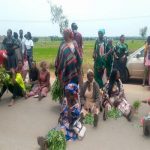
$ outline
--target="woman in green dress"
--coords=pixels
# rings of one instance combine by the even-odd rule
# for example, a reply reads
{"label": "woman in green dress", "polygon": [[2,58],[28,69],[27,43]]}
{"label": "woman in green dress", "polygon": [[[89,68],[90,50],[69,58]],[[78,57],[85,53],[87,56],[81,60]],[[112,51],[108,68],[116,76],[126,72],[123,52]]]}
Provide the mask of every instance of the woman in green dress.
{"label": "woman in green dress", "polygon": [[125,82],[126,80],[126,67],[128,52],[128,46],[125,42],[125,36],[123,35],[120,36],[120,41],[116,44],[114,56],[115,60],[114,58],[114,68],[118,69],[120,73],[122,81]]}
{"label": "woman in green dress", "polygon": [[98,39],[96,40],[93,54],[94,62],[94,77],[97,83],[98,83],[100,88],[103,88],[103,80],[102,80],[104,72],[105,66],[105,60],[106,40],[104,38],[105,31],[104,29],[100,29],[98,32]]}
{"label": "woman in green dress", "polygon": [[106,63],[107,77],[109,79],[111,73],[113,61],[113,55],[114,51],[113,40],[111,39],[109,39],[106,47]]}

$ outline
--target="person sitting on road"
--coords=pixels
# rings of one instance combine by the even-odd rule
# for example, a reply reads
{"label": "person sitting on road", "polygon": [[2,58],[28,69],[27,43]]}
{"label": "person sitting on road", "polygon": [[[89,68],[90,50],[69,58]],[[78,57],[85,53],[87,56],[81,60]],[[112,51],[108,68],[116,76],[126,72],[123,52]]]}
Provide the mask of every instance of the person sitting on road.
{"label": "person sitting on road", "polygon": [[[73,141],[77,139],[78,137],[76,133],[75,132],[72,127],[73,127],[74,122],[78,119],[79,119],[81,110],[80,107],[80,105],[78,101],[78,85],[73,83],[71,83],[66,86],[65,87],[65,97],[61,106],[60,116],[58,121],[60,125],[60,129],[65,135],[67,141]],[[39,145],[44,149],[48,145],[47,142],[47,137],[38,137],[37,140]]]}
{"label": "person sitting on road", "polygon": [[21,74],[24,81],[25,79],[25,69],[24,71],[22,60],[18,60],[18,64],[16,70],[16,72]]}
{"label": "person sitting on road", "polygon": [[81,87],[80,92],[80,99],[81,103],[83,110],[82,108],[83,117],[85,117],[87,113],[92,112],[90,113],[94,114],[94,127],[96,127],[98,123],[98,117],[100,105],[100,94],[99,87],[98,83],[94,80],[94,73],[90,68],[87,73],[87,81],[85,82],[84,83]]}
{"label": "person sitting on road", "polygon": [[24,82],[22,77],[20,73],[16,73],[14,69],[10,69],[12,70],[8,73],[7,72],[5,76],[6,80],[5,78],[5,83],[3,83],[3,86],[0,93],[0,98],[1,98],[7,89],[13,94],[12,98],[9,105],[7,106],[11,106],[14,105],[16,97],[21,96],[21,97],[25,96],[26,90]]}
{"label": "person sitting on road", "polygon": [[[113,69],[115,70],[112,70],[112,72],[110,76],[110,79],[108,83],[105,88],[106,88],[106,94],[108,94],[108,96],[104,97],[107,99],[103,99],[103,100],[102,104],[103,102],[104,109],[110,110],[111,108],[112,107],[113,107],[117,108],[128,121],[132,121],[131,120],[133,113],[133,109],[131,105],[130,105],[126,99],[123,87],[123,85],[120,79],[120,74],[118,70],[117,69]],[[106,119],[106,115],[103,119],[105,120]]]}
{"label": "person sitting on road", "polygon": [[36,65],[36,63],[34,60],[32,63],[31,70],[29,72],[29,82],[30,80],[29,84],[31,85],[31,90],[29,93],[28,92],[26,96],[28,97],[26,98],[33,96],[35,96],[36,95],[39,88],[39,80],[38,82],[39,76],[39,70]]}
{"label": "person sitting on road", "polygon": [[34,98],[38,97],[40,101],[41,99],[42,101],[42,98],[46,97],[48,92],[49,92],[51,86],[50,85],[50,74],[48,70],[47,69],[47,64],[44,60],[40,65],[41,69],[39,72],[39,75],[36,75],[39,77],[37,82],[36,80],[35,83],[39,83],[39,84],[35,89],[34,87],[34,91],[31,91],[28,95],[27,93],[26,98],[32,96],[36,97]]}

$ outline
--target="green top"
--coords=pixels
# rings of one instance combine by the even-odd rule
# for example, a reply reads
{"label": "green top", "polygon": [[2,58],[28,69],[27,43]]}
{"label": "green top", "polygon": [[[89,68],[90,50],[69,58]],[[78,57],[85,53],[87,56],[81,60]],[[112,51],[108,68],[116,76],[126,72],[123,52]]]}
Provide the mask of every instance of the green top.
{"label": "green top", "polygon": [[125,54],[127,57],[128,53],[128,45],[125,43],[118,42],[116,45],[116,55],[120,58],[124,56]]}

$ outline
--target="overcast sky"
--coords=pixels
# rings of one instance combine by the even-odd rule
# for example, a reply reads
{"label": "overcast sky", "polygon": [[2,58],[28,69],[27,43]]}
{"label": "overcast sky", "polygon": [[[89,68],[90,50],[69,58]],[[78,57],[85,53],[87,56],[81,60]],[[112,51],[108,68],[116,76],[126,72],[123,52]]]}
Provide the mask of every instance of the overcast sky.
{"label": "overcast sky", "polygon": [[[78,24],[79,30],[84,36],[97,36],[97,32],[99,28],[105,28],[107,36],[119,36],[120,34],[124,34],[128,36],[139,36],[139,29],[147,25],[149,29],[148,34],[150,33],[150,0],[51,0],[52,4],[62,5],[65,15],[68,17],[70,25],[73,22],[75,22]],[[14,31],[18,31],[21,27],[24,31],[24,32],[31,31],[33,36],[40,36],[59,35],[59,28],[57,25],[53,25],[50,20],[51,17],[50,12],[50,8],[48,0],[0,0],[0,35],[6,34],[7,29],[10,28]]]}

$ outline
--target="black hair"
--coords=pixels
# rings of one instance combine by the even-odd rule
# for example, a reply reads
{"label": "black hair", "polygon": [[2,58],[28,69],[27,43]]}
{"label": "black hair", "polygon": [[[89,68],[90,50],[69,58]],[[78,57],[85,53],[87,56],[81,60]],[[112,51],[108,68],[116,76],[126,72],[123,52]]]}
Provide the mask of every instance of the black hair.
{"label": "black hair", "polygon": [[72,29],[77,30],[78,28],[77,24],[76,23],[72,23],[71,26]]}
{"label": "black hair", "polygon": [[125,38],[125,35],[122,34],[120,37],[120,39],[123,38]]}
{"label": "black hair", "polygon": [[31,39],[32,39],[32,36],[30,32],[27,32],[28,38]]}
{"label": "black hair", "polygon": [[150,36],[148,36],[147,39],[147,44],[150,45]]}
{"label": "black hair", "polygon": [[7,32],[11,32],[12,35],[12,30],[10,29],[8,29]]}
{"label": "black hair", "polygon": [[120,83],[118,79],[116,79],[117,77],[118,70],[117,69],[113,69],[110,76],[109,83],[108,92],[109,98],[111,95],[113,86],[116,81],[117,83],[117,85],[119,88],[120,91]]}
{"label": "black hair", "polygon": [[18,33],[16,32],[15,31],[13,35],[15,39],[18,39]]}

